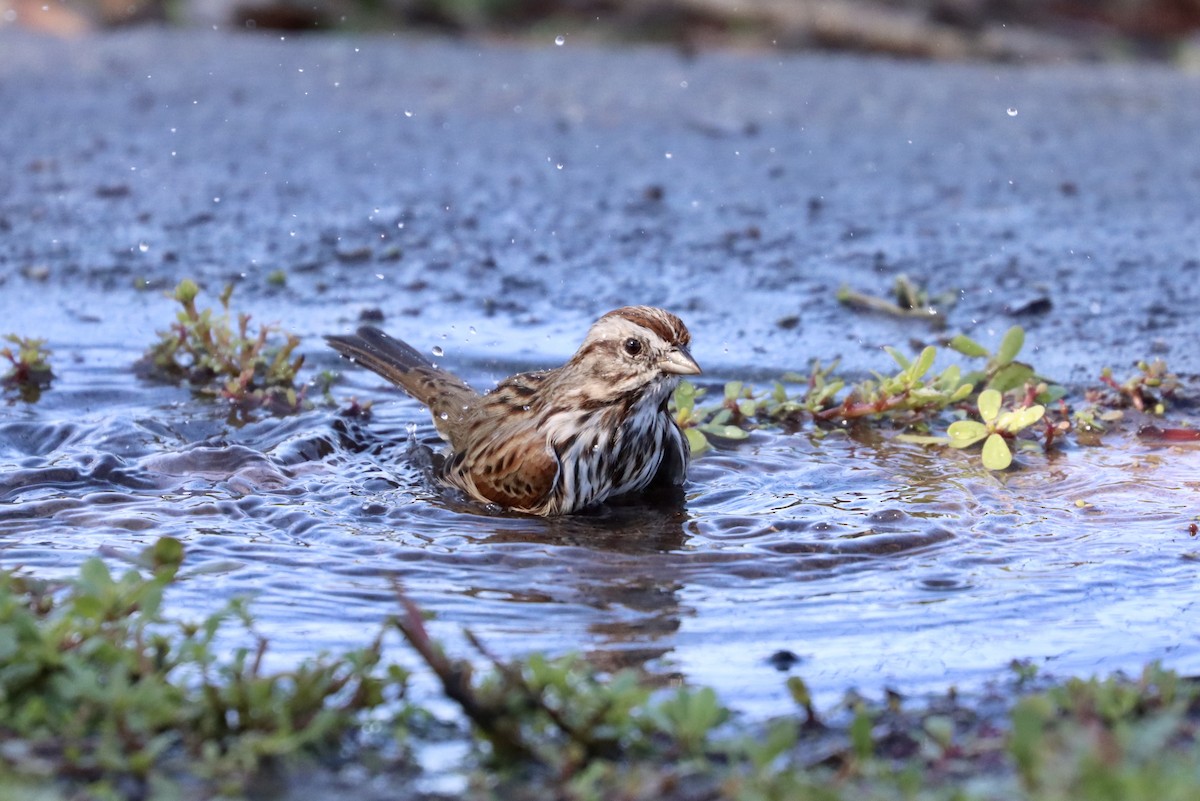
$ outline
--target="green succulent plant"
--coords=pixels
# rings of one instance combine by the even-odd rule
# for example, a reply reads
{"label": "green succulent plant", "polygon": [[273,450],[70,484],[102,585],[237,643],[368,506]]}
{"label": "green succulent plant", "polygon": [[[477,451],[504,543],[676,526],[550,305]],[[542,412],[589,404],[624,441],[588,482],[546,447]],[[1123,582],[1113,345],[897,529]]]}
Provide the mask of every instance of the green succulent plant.
{"label": "green succulent plant", "polygon": [[1003,470],[1011,465],[1013,456],[1009,441],[1020,431],[1041,420],[1045,413],[1045,407],[1039,404],[1002,411],[1003,396],[996,389],[987,389],[980,393],[977,404],[981,421],[969,420],[960,420],[950,424],[948,428],[948,445],[960,449],[969,447],[983,439],[982,461],[986,468],[993,470]]}
{"label": "green succulent plant", "polygon": [[15,350],[9,347],[0,348],[0,356],[9,362],[12,367],[0,377],[0,388],[6,391],[14,391],[26,402],[37,402],[42,390],[49,386],[54,376],[49,363],[50,350],[45,347],[46,340],[42,339],[23,337],[15,334],[8,334],[1,338],[15,346]]}

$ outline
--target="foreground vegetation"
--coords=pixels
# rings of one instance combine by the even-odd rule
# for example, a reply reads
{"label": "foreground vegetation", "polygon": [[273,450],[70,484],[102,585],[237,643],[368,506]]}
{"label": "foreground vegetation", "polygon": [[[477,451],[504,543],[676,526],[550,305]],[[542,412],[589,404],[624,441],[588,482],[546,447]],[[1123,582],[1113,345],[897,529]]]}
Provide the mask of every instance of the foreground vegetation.
{"label": "foreground vegetation", "polygon": [[[652,678],[629,671],[605,675],[579,658],[499,660],[476,642],[483,669],[447,655],[426,633],[421,612],[398,593],[397,612],[361,649],[334,656],[324,655],[285,671],[264,670],[269,643],[254,631],[253,617],[240,602],[195,622],[165,612],[163,601],[179,574],[183,551],[177,541],[163,538],[117,578],[100,560],[88,561],[71,582],[47,583],[12,572],[0,572],[0,798],[29,800],[264,797],[258,781],[267,773],[308,776],[354,763],[362,781],[386,774],[391,798],[433,798],[412,789],[422,744],[449,737],[465,744],[472,758],[460,768],[464,788],[455,797],[601,799],[887,799],[1184,801],[1200,794],[1200,687],[1153,664],[1140,677],[1051,681],[1018,664],[1006,686],[971,698],[943,697],[911,704],[896,694],[876,703],[851,694],[838,708],[818,713],[801,678],[786,679],[795,710],[766,723],[740,720],[707,688],[656,689]],[[408,673],[384,657],[399,632],[462,712],[461,720],[440,724],[411,694]]]}

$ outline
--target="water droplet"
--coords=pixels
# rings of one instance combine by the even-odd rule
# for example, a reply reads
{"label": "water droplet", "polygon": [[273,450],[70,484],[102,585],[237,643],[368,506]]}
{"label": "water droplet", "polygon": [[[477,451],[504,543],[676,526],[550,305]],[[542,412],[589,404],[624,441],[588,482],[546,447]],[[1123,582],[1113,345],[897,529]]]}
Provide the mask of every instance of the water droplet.
{"label": "water droplet", "polygon": [[440,346],[434,346],[432,349],[433,356],[440,357],[444,355],[444,349]]}
{"label": "water droplet", "polygon": [[413,116],[413,112],[409,110],[405,110],[403,115],[407,118],[411,118]]}
{"label": "water droplet", "polygon": [[557,163],[556,166],[557,169],[560,170],[564,169],[564,165],[561,163]]}
{"label": "water droplet", "polygon": [[523,411],[529,411],[531,407],[529,405],[525,405],[522,407]]}
{"label": "water droplet", "polygon": [[477,331],[474,326],[470,326],[468,330],[470,335],[476,335]]}
{"label": "water droplet", "polygon": [[144,242],[138,243],[138,250],[143,253],[147,253],[150,248],[149,244]]}
{"label": "water droplet", "polygon": [[554,42],[556,46],[563,46],[565,43],[565,36],[560,34],[560,35],[556,36]]}
{"label": "water droplet", "polygon": [[415,436],[417,429],[417,424],[414,422],[409,422],[406,426],[406,430],[410,436]]}
{"label": "water droplet", "polygon": [[449,415],[445,412],[444,412],[439,415],[440,419],[444,421],[448,419]]}
{"label": "water droplet", "polygon": [[1007,109],[1007,116],[1014,117],[1018,115],[1019,111],[1015,108],[1011,107]]}

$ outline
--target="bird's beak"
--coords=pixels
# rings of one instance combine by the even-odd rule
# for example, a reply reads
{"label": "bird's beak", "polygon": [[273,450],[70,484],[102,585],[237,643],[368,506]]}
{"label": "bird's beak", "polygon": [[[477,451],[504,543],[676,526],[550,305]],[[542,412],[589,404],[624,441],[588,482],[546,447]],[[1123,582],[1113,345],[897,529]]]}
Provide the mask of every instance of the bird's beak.
{"label": "bird's beak", "polygon": [[659,367],[664,373],[679,375],[696,375],[702,372],[700,367],[685,347],[680,346],[665,352],[659,360]]}

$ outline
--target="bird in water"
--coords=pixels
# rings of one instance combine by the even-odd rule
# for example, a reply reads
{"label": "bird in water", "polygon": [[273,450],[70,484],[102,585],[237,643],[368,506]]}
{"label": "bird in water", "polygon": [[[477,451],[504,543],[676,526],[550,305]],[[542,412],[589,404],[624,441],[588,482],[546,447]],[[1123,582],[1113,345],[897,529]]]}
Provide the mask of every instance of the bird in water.
{"label": "bird in water", "polygon": [[592,325],[576,354],[562,367],[513,375],[485,394],[477,392],[452,373],[431,363],[411,346],[371,326],[360,327],[355,334],[327,336],[328,343],[342,355],[388,379],[430,409],[438,433],[450,446],[441,479],[475,499],[520,512],[545,516],[569,514],[620,495],[641,491],[652,485],[681,485],[685,479],[690,451],[685,437],[666,406],[681,377],[702,372],[689,352],[690,335],[684,323],[672,313],[649,306],[628,306],[608,312]]}

